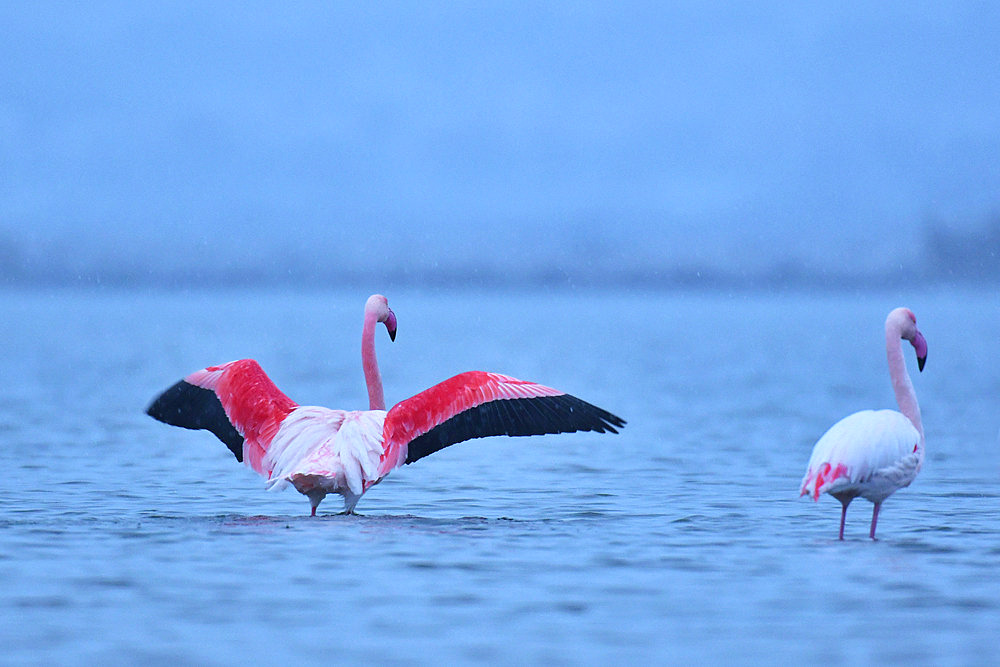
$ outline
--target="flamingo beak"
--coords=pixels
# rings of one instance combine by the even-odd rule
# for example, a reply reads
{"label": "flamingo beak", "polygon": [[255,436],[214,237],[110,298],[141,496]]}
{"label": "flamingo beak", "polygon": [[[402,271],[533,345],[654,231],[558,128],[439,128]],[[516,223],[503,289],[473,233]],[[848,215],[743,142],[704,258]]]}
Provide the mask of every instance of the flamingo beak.
{"label": "flamingo beak", "polygon": [[385,325],[391,341],[395,340],[397,328],[397,322],[396,318],[394,314],[390,308],[388,316],[385,322]]}
{"label": "flamingo beak", "polygon": [[918,370],[922,372],[926,362],[927,352],[927,344],[925,339],[922,334],[918,331],[911,342],[916,352],[918,366]]}

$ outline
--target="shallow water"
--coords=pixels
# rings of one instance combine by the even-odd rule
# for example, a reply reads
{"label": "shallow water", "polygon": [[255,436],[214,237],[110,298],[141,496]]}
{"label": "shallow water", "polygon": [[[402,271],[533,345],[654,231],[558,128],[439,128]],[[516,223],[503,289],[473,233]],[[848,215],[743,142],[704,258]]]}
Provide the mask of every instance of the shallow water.
{"label": "shallow water", "polygon": [[[387,295],[400,323],[395,344],[380,331],[377,346],[390,404],[464,369],[494,370],[558,387],[619,414],[630,422],[619,436],[584,434],[465,442],[396,471],[361,499],[358,516],[339,516],[339,498],[329,496],[313,519],[306,499],[292,490],[272,494],[210,434],[166,427],[142,415],[148,400],[181,376],[207,365],[252,355],[296,401],[355,409],[367,402],[359,360],[360,316],[366,294],[249,292],[7,292],[2,295],[0,429],[0,582],[0,643],[9,662],[190,662],[375,660],[387,663],[526,660],[558,664],[633,659],[679,662],[696,658],[782,661],[982,663],[999,660],[1000,598],[995,582],[998,561],[1000,381],[994,348],[1000,316],[993,293],[937,291],[904,294],[492,293],[412,291]],[[882,321],[894,305],[911,306],[930,345],[927,369],[914,379],[927,431],[927,460],[917,481],[885,502],[876,543],[866,539],[872,505],[859,499],[850,507],[845,542],[835,540],[840,506],[828,496],[816,503],[795,497],[813,442],[837,419],[860,408],[893,406],[882,341]]]}

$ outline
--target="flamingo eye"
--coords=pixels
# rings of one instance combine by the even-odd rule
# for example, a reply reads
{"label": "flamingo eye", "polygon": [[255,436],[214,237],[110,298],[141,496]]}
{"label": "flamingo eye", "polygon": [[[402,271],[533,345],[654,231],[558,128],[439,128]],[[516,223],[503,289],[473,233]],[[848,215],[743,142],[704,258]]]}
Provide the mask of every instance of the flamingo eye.
{"label": "flamingo eye", "polygon": [[910,320],[911,320],[915,325],[916,321],[915,315],[911,312],[913,311],[907,311]]}

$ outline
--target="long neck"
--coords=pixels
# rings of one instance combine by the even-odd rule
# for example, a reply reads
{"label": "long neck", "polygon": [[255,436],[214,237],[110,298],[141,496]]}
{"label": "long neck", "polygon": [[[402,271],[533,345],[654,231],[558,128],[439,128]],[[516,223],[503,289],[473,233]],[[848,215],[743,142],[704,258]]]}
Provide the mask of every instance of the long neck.
{"label": "long neck", "polygon": [[886,334],[886,343],[887,357],[890,375],[896,399],[901,413],[908,418],[920,434],[922,442],[924,438],[920,411],[916,395],[906,368],[901,342],[900,332],[893,327],[887,327]]}
{"label": "long neck", "polygon": [[377,323],[375,313],[366,309],[362,337],[362,360],[369,398],[369,405],[371,410],[385,410],[385,405],[382,382],[376,357],[374,336]]}

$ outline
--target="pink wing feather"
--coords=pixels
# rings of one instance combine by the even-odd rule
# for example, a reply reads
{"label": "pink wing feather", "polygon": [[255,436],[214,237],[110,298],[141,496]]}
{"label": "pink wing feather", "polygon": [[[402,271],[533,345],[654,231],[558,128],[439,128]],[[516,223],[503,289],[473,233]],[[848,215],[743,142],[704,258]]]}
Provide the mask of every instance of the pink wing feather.
{"label": "pink wing feather", "polygon": [[206,429],[212,431],[227,445],[237,458],[265,477],[269,477],[271,472],[264,464],[265,453],[284,419],[298,405],[277,388],[257,362],[251,359],[243,359],[203,369],[189,375],[161,394],[147,409],[148,414],[168,424],[194,429]]}
{"label": "pink wing feather", "polygon": [[550,387],[494,373],[471,371],[457,375],[397,404],[387,414],[383,430],[384,448],[379,467],[380,477],[404,463],[410,463],[450,445],[473,438],[497,435],[520,436],[580,431],[617,432],[615,428],[626,424],[621,418],[568,394]]}

